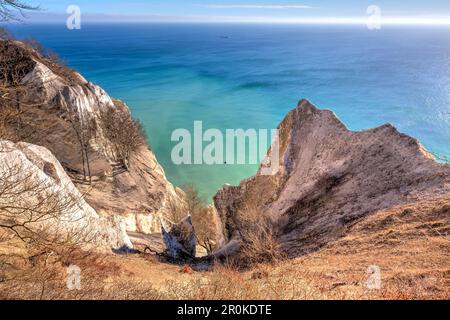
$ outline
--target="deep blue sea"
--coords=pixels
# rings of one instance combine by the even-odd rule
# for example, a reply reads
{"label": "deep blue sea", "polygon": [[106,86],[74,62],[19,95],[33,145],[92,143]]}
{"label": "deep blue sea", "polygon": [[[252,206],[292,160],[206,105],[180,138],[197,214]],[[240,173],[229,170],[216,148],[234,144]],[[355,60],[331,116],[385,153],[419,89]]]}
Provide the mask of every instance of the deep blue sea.
{"label": "deep blue sea", "polygon": [[450,27],[385,27],[380,30],[369,30],[362,26],[242,25],[173,24],[97,25],[83,25],[81,30],[67,30],[64,25],[17,25],[10,28],[18,38],[34,37],[58,53],[70,66],[79,71],[89,80],[102,86],[110,95],[126,102],[135,117],[141,119],[145,125],[151,145],[170,180],[177,186],[190,181],[196,184],[204,196],[209,197],[225,183],[236,184],[256,171],[256,165],[174,165],[170,157],[171,149],[176,144],[170,141],[172,131],[177,128],[192,129],[194,120],[202,120],[204,128],[274,128],[301,98],[307,98],[321,108],[330,108],[353,130],[366,129],[389,122],[402,131],[419,139],[427,149],[443,159],[450,156]]}

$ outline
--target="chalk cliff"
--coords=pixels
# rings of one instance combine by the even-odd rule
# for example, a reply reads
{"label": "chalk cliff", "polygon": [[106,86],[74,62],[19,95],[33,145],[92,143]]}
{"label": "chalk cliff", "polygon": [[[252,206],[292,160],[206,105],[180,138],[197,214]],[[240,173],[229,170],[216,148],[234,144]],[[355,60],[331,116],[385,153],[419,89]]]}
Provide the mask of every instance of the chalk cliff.
{"label": "chalk cliff", "polygon": [[256,205],[261,215],[267,215],[272,219],[281,243],[290,256],[297,256],[317,249],[329,242],[344,236],[352,224],[368,217],[380,210],[403,204],[414,203],[430,198],[450,194],[450,165],[438,163],[420,144],[417,140],[399,132],[390,124],[373,129],[355,132],[349,130],[330,110],[320,110],[306,100],[302,100],[295,109],[289,113],[279,126],[280,147],[278,172],[274,175],[268,176],[261,175],[261,168],[255,176],[241,182],[239,186],[226,186],[214,196],[215,206],[221,217],[225,235],[229,241],[239,239],[239,221],[237,221],[237,212],[244,211],[250,206]]}
{"label": "chalk cliff", "polygon": [[91,206],[87,204],[58,161],[46,148],[22,142],[15,144],[9,141],[0,141],[0,206],[2,210],[0,217],[0,223],[23,235],[29,231],[38,234],[44,232],[49,233],[56,241],[65,240],[77,243],[87,248],[99,251],[110,252],[111,249],[118,249],[133,248],[126,232],[124,220],[114,216],[100,217]]}
{"label": "chalk cliff", "polygon": [[106,133],[105,123],[101,116],[113,112],[123,119],[132,119],[128,107],[122,102],[111,98],[102,88],[84,79],[80,74],[63,66],[21,42],[8,40],[0,42],[0,60],[3,77],[22,90],[17,90],[21,103],[21,117],[23,126],[31,134],[20,136],[18,141],[24,141],[45,147],[56,157],[77,187],[85,196],[86,201],[101,216],[120,216],[126,219],[127,231],[143,233],[160,232],[159,217],[168,209],[169,203],[179,201],[179,194],[168,181],[154,154],[145,143],[131,153],[126,164],[119,161],[115,144]]}

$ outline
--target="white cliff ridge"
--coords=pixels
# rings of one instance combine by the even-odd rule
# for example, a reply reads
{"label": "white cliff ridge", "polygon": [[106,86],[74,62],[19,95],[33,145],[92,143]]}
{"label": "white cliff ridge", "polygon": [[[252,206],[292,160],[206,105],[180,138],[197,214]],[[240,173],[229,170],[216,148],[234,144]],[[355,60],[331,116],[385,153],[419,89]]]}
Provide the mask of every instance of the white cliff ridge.
{"label": "white cliff ridge", "polygon": [[[160,232],[159,218],[169,210],[169,205],[180,201],[180,193],[167,181],[164,171],[158,162],[154,154],[146,145],[142,145],[130,155],[127,167],[119,163],[116,145],[105,133],[105,125],[100,116],[114,111],[125,117],[132,118],[128,108],[122,101],[113,99],[99,86],[87,81],[78,73],[65,67],[57,66],[36,51],[17,41],[0,41],[4,53],[12,49],[19,58],[4,62],[11,66],[26,67],[19,73],[24,74],[21,80],[22,85],[27,88],[27,99],[33,102],[33,106],[23,106],[23,112],[27,117],[40,120],[33,123],[35,132],[26,141],[47,148],[58,160],[75,185],[85,196],[86,202],[101,216],[118,216],[124,218],[129,232],[146,233]],[[11,59],[9,55],[4,59]]]}
{"label": "white cliff ridge", "polygon": [[[26,219],[30,228],[45,228],[46,232],[60,233],[63,238],[65,234],[76,233],[79,238],[89,238],[89,242],[81,243],[81,246],[107,252],[111,249],[132,248],[132,244],[125,231],[125,221],[117,217],[100,217],[91,206],[84,201],[83,197],[67,175],[58,161],[46,148],[21,142],[15,144],[8,141],[0,141],[0,175],[3,179],[0,183],[2,190],[17,190],[21,194],[13,197],[8,197],[5,191],[0,198],[0,206],[9,206],[9,218]],[[38,204],[49,200],[49,203],[45,206]],[[35,216],[42,215],[41,219],[33,217],[33,212]],[[13,199],[15,203],[8,203]]]}

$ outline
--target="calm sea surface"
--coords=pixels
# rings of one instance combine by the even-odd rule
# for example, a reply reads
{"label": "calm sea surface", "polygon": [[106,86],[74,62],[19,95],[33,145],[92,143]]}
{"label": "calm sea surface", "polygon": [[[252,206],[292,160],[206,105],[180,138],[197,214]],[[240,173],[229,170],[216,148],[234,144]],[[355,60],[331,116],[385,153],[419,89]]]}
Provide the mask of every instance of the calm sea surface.
{"label": "calm sea surface", "polygon": [[172,130],[179,128],[193,129],[193,120],[201,120],[205,129],[274,128],[301,98],[307,98],[320,107],[332,109],[352,130],[364,129],[390,122],[401,131],[420,139],[426,148],[443,159],[450,156],[450,27],[386,27],[377,31],[371,31],[362,26],[212,25],[119,24],[113,25],[83,25],[81,30],[67,30],[64,25],[23,25],[10,28],[18,38],[34,37],[58,53],[69,65],[82,73],[87,79],[100,85],[111,95],[126,102],[135,117],[141,119],[145,125],[151,145],[170,180],[177,185],[189,182],[195,183],[205,197],[209,197],[225,183],[235,184],[254,173],[257,165],[173,165],[170,155],[175,143],[170,141]]}

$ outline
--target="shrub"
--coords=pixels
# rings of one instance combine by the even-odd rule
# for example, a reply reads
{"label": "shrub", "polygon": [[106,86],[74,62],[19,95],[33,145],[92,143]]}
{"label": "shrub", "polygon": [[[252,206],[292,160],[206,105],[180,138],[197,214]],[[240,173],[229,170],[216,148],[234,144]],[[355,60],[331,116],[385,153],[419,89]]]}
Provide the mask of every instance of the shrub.
{"label": "shrub", "polygon": [[180,222],[180,221],[188,215],[186,208],[186,205],[183,203],[179,203],[178,201],[171,197],[168,201],[168,210],[166,215],[165,215],[171,222],[176,223]]}
{"label": "shrub", "polygon": [[36,128],[35,127],[36,119],[24,110],[27,108],[33,108],[45,104],[41,99],[33,96],[32,91],[29,86],[22,83],[23,77],[33,70],[35,63],[31,58],[26,49],[17,45],[10,41],[0,41],[0,138],[4,140],[19,141],[27,141],[35,135]]}
{"label": "shrub", "polygon": [[193,223],[195,230],[197,240],[197,244],[206,250],[207,254],[211,254],[217,247],[217,238],[218,238],[215,212],[213,208],[207,207],[205,201],[200,197],[198,189],[194,184],[185,184],[182,189],[185,191],[185,198],[187,206],[187,210],[192,217]]}
{"label": "shrub", "polygon": [[131,117],[130,114],[119,109],[108,108],[101,111],[100,118],[104,135],[113,145],[113,152],[117,162],[121,162],[128,171],[130,167],[130,158],[133,152],[134,152],[141,146],[146,144],[145,138],[142,125]]}
{"label": "shrub", "polygon": [[29,53],[55,73],[67,81],[72,85],[81,84],[73,69],[69,67],[65,61],[55,52],[51,49],[47,48],[43,45],[37,40],[33,38],[28,38],[21,41],[26,45],[26,46],[30,52]]}
{"label": "shrub", "polygon": [[259,210],[254,207],[248,207],[244,210],[239,211],[237,215],[238,227],[242,240],[241,253],[241,260],[244,265],[253,265],[261,263],[274,263],[282,259],[283,255],[279,241],[273,224],[270,218],[261,214]]}

